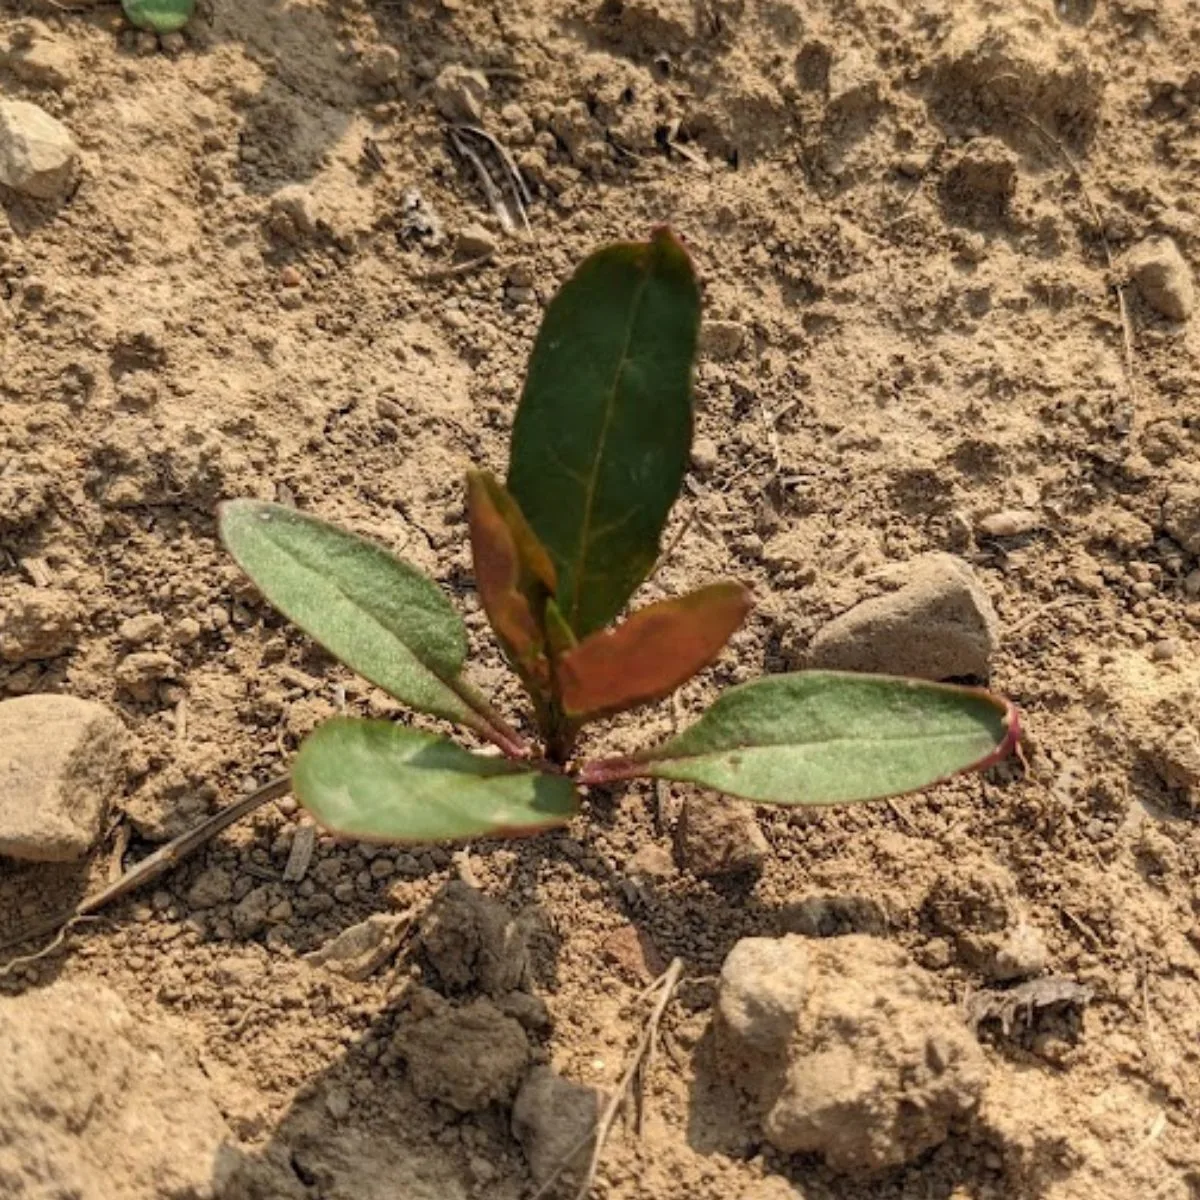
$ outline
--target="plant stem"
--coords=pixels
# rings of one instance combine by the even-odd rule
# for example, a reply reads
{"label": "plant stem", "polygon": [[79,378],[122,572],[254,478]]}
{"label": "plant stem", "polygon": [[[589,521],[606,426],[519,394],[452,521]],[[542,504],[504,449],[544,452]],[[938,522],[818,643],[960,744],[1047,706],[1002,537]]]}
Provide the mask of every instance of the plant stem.
{"label": "plant stem", "polygon": [[635,760],[627,757],[614,757],[585,764],[578,772],[576,778],[580,784],[605,785],[642,776],[647,773],[646,768]]}
{"label": "plant stem", "polygon": [[449,684],[480,719],[473,726],[479,734],[499,747],[508,757],[518,759],[528,758],[532,752],[531,747],[520,734],[513,730],[482,693],[464,679],[460,678]]}

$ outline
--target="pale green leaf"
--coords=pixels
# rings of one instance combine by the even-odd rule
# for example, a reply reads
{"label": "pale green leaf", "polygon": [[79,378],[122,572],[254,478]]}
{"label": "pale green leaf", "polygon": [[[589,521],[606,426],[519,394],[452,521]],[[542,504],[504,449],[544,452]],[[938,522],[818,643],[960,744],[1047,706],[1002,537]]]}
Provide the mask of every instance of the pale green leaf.
{"label": "pale green leaf", "polygon": [[531,833],[568,822],[578,809],[574,785],[564,776],[545,773],[507,759],[476,755],[446,739],[387,722],[336,718],[319,727],[301,746],[291,770],[295,795],[320,824],[335,832],[366,841],[422,842]]}
{"label": "pale green leaf", "polygon": [[238,499],[220,506],[220,530],[227,549],[271,604],[353,670],[412,707],[480,728],[483,721],[464,699],[465,686],[459,678],[467,650],[466,631],[461,618],[438,586],[414,568],[374,544],[286,506]]}
{"label": "pale green leaf", "polygon": [[768,677],[725,691],[699,721],[668,742],[634,756],[591,764],[580,773],[581,783],[600,783],[643,775],[690,782],[760,802],[809,805],[847,803],[891,796],[919,789],[965,770],[981,768],[1009,753],[1019,733],[1016,709],[985,691],[906,679],[851,673],[813,671]]}

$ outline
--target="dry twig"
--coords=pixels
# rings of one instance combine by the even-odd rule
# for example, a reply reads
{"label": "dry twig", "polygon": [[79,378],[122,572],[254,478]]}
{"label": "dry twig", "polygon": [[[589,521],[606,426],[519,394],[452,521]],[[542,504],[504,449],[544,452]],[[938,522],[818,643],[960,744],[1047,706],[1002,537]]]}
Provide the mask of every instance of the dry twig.
{"label": "dry twig", "polygon": [[559,1166],[537,1190],[531,1200],[541,1200],[551,1189],[580,1150],[592,1140],[592,1150],[583,1180],[575,1195],[575,1200],[586,1200],[593,1186],[601,1157],[613,1124],[631,1092],[640,1093],[653,1052],[661,1019],[678,985],[684,965],[681,959],[675,958],[664,973],[644,993],[657,997],[617,1087],[601,1114],[593,1131],[567,1155]]}
{"label": "dry twig", "polygon": [[514,222],[498,186],[483,160],[475,150],[464,142],[452,128],[448,133],[451,143],[460,156],[472,166],[493,212],[505,233],[512,234],[515,230]]}
{"label": "dry twig", "polygon": [[39,957],[59,945],[69,929],[81,918],[93,915],[101,909],[158,878],[195,852],[220,832],[265,804],[286,794],[290,788],[290,777],[282,776],[271,781],[243,798],[213,814],[191,830],[169,842],[122,874],[119,878],[79,902],[73,911],[24,934],[0,947],[0,951],[51,932],[56,932],[55,942],[34,957]]}

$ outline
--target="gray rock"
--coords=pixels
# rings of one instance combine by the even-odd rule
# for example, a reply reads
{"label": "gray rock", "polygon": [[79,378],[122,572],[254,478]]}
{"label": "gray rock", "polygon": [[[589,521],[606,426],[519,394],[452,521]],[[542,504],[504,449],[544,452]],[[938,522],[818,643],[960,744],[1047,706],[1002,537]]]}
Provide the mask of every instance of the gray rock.
{"label": "gray rock", "polygon": [[74,861],[86,855],[98,837],[111,800],[121,791],[125,777],[126,733],[119,719],[99,704],[63,695],[35,694],[0,702],[0,854],[36,861]]}
{"label": "gray rock", "polygon": [[187,1040],[141,1011],[134,1017],[116,993],[95,982],[61,981],[0,1003],[0,1127],[5,1131],[1,1170],[3,1195],[37,1200],[68,1196],[83,1200],[214,1200],[225,1193],[235,1155],[232,1136],[208,1089],[207,1079],[185,1048]]}
{"label": "gray rock", "polygon": [[44,200],[62,200],[71,189],[77,173],[79,152],[70,132],[63,124],[34,104],[17,100],[0,100],[0,183],[28,197]]}
{"label": "gray rock", "polygon": [[0,658],[12,664],[55,657],[74,647],[78,629],[79,607],[74,597],[60,589],[23,586],[15,589],[6,599],[0,612]]}
{"label": "gray rock", "polygon": [[1195,305],[1195,291],[1191,272],[1176,243],[1168,236],[1146,238],[1130,251],[1127,261],[1130,276],[1147,305],[1162,315],[1178,322],[1189,319]]}
{"label": "gray rock", "polygon": [[901,574],[902,586],[893,592],[864,601],[822,627],[807,650],[806,663],[808,667],[914,676],[936,680],[954,677],[987,677],[990,657],[998,642],[999,622],[989,597],[968,564],[953,555],[937,553],[914,560]]}
{"label": "gray rock", "polygon": [[592,1150],[592,1139],[603,1104],[603,1094],[596,1089],[565,1080],[545,1066],[537,1066],[530,1071],[517,1096],[512,1113],[512,1131],[524,1150],[534,1184],[544,1186],[562,1164],[567,1163],[562,1186],[569,1189],[577,1180],[569,1177],[578,1175],[585,1169]]}
{"label": "gray rock", "polygon": [[715,793],[690,792],[684,801],[676,831],[676,852],[683,867],[700,877],[715,877],[755,871],[761,868],[770,852],[769,844],[759,828],[752,807],[746,803]]}

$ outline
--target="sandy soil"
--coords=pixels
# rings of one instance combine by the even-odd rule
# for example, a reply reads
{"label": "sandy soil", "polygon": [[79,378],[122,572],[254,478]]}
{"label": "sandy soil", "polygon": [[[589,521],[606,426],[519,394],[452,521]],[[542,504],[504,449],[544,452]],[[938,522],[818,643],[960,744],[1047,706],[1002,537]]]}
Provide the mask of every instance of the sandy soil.
{"label": "sandy soil", "polygon": [[[593,799],[570,831],[517,844],[473,846],[470,864],[484,891],[530,922],[533,991],[550,1009],[533,1054],[576,1082],[612,1086],[641,1025],[647,981],[676,954],[690,978],[666,1016],[641,1138],[618,1125],[595,1193],[615,1200],[1200,1197],[1200,766],[1195,695],[1200,688],[1200,492],[1200,325],[1167,317],[1126,265],[1145,238],[1168,236],[1189,261],[1200,256],[1200,13],[1188,0],[594,0],[206,3],[183,38],[162,47],[123,29],[114,6],[8,0],[0,9],[0,89],[64,120],[83,152],[78,186],[61,205],[0,194],[0,607],[61,607],[57,653],[0,667],[3,693],[66,692],[112,706],[135,743],[122,818],[88,869],[0,864],[0,935],[15,937],[106,878],[122,828],[132,833],[128,860],[282,771],[300,737],[335,710],[397,712],[266,610],[214,542],[214,504],[234,494],[284,499],[379,538],[440,580],[469,610],[481,686],[517,701],[476,609],[465,539],[461,477],[471,463],[498,469],[540,307],[582,254],[669,221],[692,246],[707,292],[696,463],[671,529],[688,528],[647,596],[734,574],[754,585],[758,610],[715,669],[633,725],[639,738],[666,731],[725,683],[795,664],[822,623],[876,590],[875,572],[928,551],[952,551],[975,566],[1005,631],[991,680],[1026,712],[1029,759],[909,799],[844,811],[756,810],[770,850],[760,872],[716,882],[667,861],[682,795],[637,788]],[[386,853],[322,838],[302,883],[281,878],[303,816],[286,798],[224,834],[199,857],[3,986],[27,994],[58,978],[105,982],[134,1013],[165,1020],[200,1066],[232,1136],[230,1197],[529,1197],[529,1169],[501,1104],[468,1116],[416,1095],[394,1041],[420,960],[352,981],[301,958],[369,914],[422,907],[456,871],[448,849]],[[912,1164],[871,1179],[842,1178],[816,1157],[776,1152],[714,1067],[709,1029],[714,977],[737,938],[795,929],[800,901],[835,894],[932,975],[942,1000],[957,1005],[995,980],[989,938],[1016,922],[1034,927],[1048,972],[1092,989],[1083,1014],[981,1034],[992,1078],[984,1118]],[[447,128],[473,107],[529,180],[528,234],[507,234]],[[649,844],[664,852],[650,884],[632,878],[629,859]],[[504,185],[492,151],[460,134]]]}

